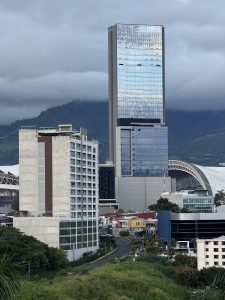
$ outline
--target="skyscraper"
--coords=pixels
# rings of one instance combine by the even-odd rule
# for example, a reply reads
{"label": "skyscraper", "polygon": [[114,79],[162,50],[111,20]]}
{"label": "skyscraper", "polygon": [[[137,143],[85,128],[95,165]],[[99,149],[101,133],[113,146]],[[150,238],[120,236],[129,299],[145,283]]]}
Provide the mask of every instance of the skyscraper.
{"label": "skyscraper", "polygon": [[168,176],[168,131],[165,125],[165,82],[164,59],[164,30],[163,26],[154,25],[116,24],[108,29],[109,53],[109,145],[110,159],[114,162],[116,170],[116,177],[164,177]]}

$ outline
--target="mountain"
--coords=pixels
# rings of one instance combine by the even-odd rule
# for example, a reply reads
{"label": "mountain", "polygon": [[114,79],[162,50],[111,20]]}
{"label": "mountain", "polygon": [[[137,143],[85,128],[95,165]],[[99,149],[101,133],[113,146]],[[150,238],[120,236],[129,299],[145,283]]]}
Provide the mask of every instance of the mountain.
{"label": "mountain", "polygon": [[[169,155],[170,159],[179,159],[203,165],[218,165],[219,162],[225,162],[225,111],[214,111],[192,112],[169,110],[167,112],[167,124],[169,128]],[[78,129],[81,127],[87,128],[89,137],[99,140],[100,150],[100,161],[103,162],[108,158],[108,106],[107,102],[87,101],[74,101],[67,104],[55,107],[42,112],[35,118],[20,120],[15,122],[10,125],[0,125],[0,165],[8,165],[18,163],[18,131],[21,126],[28,126],[35,125],[38,127],[57,126],[58,124],[67,123],[73,124],[74,128]]]}

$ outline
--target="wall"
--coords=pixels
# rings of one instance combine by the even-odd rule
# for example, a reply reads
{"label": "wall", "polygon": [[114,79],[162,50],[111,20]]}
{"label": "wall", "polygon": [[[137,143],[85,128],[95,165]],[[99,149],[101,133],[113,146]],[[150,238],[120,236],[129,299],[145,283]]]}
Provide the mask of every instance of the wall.
{"label": "wall", "polygon": [[70,140],[69,136],[56,136],[52,138],[52,177],[53,186],[52,190],[53,194],[53,216],[61,216],[70,217]]}
{"label": "wall", "polygon": [[13,227],[17,228],[19,230],[27,235],[32,236],[45,243],[49,246],[59,248],[59,218],[55,217],[14,217],[13,220]]}
{"label": "wall", "polygon": [[165,191],[167,192],[171,192],[171,177],[116,177],[116,197],[119,203],[119,207],[125,210],[132,210],[140,212],[145,211],[149,205],[157,203],[157,201],[160,197],[161,193]]}
{"label": "wall", "polygon": [[36,134],[36,130],[30,129],[21,129],[19,132],[19,158],[20,164],[19,168],[20,180],[20,200],[19,207],[20,211],[28,211],[32,214],[37,215],[38,209],[38,184],[37,186],[38,178],[38,146]]}

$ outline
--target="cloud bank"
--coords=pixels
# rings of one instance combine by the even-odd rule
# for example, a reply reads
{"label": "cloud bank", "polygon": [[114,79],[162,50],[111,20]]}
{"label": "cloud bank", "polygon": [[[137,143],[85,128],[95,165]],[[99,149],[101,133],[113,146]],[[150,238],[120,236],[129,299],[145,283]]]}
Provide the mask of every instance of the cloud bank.
{"label": "cloud bank", "polygon": [[225,28],[224,24],[225,12],[225,4],[223,0],[173,0],[143,1],[131,0],[116,0],[112,1],[96,0],[19,0],[0,0],[0,119],[0,123],[8,123],[19,118],[34,116],[44,109],[68,102],[74,99],[87,100],[107,100],[107,27],[119,22],[124,23],[164,24],[166,33],[166,107],[171,108],[192,110],[209,109],[225,109]]}

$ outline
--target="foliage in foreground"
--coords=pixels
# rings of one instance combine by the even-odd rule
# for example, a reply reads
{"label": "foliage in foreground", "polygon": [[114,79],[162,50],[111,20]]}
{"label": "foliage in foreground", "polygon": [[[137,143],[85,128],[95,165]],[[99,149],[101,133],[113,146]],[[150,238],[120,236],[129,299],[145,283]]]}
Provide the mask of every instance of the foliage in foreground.
{"label": "foliage in foreground", "polygon": [[0,260],[6,254],[10,257],[13,264],[21,264],[21,272],[29,272],[34,273],[39,272],[45,270],[52,270],[56,269],[63,268],[67,265],[67,260],[64,252],[58,249],[49,247],[46,244],[39,241],[33,237],[25,235],[18,230],[14,228],[10,227],[5,227],[1,226],[0,229]]}
{"label": "foliage in foreground", "polygon": [[11,299],[15,292],[19,289],[20,285],[20,278],[14,266],[11,261],[11,258],[6,255],[5,255],[1,258],[0,263],[0,300],[7,300]]}
{"label": "foliage in foreground", "polygon": [[47,279],[34,282],[28,281],[24,282],[21,290],[16,299],[21,300],[30,300],[43,299],[47,300],[54,299],[54,300],[61,299],[69,300],[73,299],[96,300],[126,300],[131,299],[136,300],[144,300],[155,299],[164,300],[189,299],[189,293],[184,289],[175,283],[161,272],[156,269],[153,265],[142,262],[126,262],[122,263],[111,264],[94,270],[88,273],[63,276],[58,276],[49,282]]}

